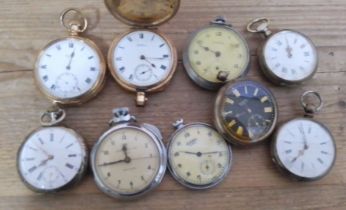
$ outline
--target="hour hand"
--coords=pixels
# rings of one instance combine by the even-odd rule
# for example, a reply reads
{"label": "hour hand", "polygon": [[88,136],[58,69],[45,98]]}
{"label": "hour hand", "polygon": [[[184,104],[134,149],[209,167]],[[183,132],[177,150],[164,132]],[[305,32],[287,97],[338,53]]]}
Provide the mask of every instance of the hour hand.
{"label": "hour hand", "polygon": [[115,161],[114,161],[106,163],[100,164],[97,166],[106,166],[118,164],[124,162],[126,162],[126,159],[121,160]]}

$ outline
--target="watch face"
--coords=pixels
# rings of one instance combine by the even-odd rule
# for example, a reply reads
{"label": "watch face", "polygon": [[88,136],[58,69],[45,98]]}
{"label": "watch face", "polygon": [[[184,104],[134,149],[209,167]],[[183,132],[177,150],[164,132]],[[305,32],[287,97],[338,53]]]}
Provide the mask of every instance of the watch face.
{"label": "watch face", "polygon": [[73,182],[77,176],[80,176],[85,167],[86,151],[85,146],[81,137],[73,131],[69,129],[61,127],[52,127],[48,128],[43,128],[36,131],[29,135],[19,150],[17,164],[19,173],[22,179],[30,188],[40,192],[47,192],[60,190]]}
{"label": "watch face", "polygon": [[149,25],[157,25],[167,21],[174,16],[178,9],[179,8],[180,0],[135,0],[137,1],[129,0],[106,0],[105,2],[108,8],[113,15],[118,18],[122,21],[128,24],[135,25],[140,25],[144,26]]}
{"label": "watch face", "polygon": [[99,141],[99,142],[94,148],[92,160],[93,171],[98,185],[100,189],[107,193],[116,197],[127,196],[131,196],[142,193],[149,189],[153,183],[158,180],[159,173],[162,173],[162,168],[161,164],[162,160],[161,154],[158,142],[145,132],[137,128],[125,127],[111,132]]}
{"label": "watch face", "polygon": [[212,127],[202,124],[191,124],[177,131],[172,138],[169,146],[168,153],[170,168],[175,178],[180,182],[186,186],[195,189],[202,189],[214,186],[215,185],[223,180],[230,170],[232,157],[230,149],[225,141],[220,134],[218,134]]}
{"label": "watch face", "polygon": [[[188,67],[185,63],[186,70],[193,70],[196,74],[204,80],[214,83],[224,83],[222,82],[233,80],[241,76],[247,69],[249,62],[249,53],[247,44],[241,36],[235,31],[225,27],[212,26],[201,30],[195,34],[189,45],[187,55],[188,53]],[[219,78],[221,73],[227,76],[223,79]]]}
{"label": "watch face", "polygon": [[256,143],[266,139],[272,132],[276,124],[278,111],[275,99],[271,92],[261,84],[253,81],[243,81],[227,85],[220,93],[220,101],[217,102],[217,121],[221,122],[223,128],[226,132],[230,140],[245,145]]}
{"label": "watch face", "polygon": [[284,30],[277,33],[271,36],[267,42],[264,47],[264,54],[265,64],[274,75],[283,80],[288,81],[301,81],[306,79],[310,77],[314,74],[317,67],[317,52],[315,47],[311,41],[305,36],[297,32],[292,31],[288,30]]}
{"label": "watch face", "polygon": [[97,48],[87,41],[83,39],[71,38],[66,38],[54,42],[48,45],[40,54],[37,60],[35,74],[36,80],[40,88],[50,97],[54,99],[60,100],[77,99],[92,91],[102,82],[104,74],[104,61]]}
{"label": "watch face", "polygon": [[315,179],[320,178],[327,174],[334,164],[336,153],[335,143],[331,134],[323,125],[311,120],[302,118],[290,121],[282,126],[279,130],[277,134],[276,140],[274,145],[274,149],[278,159],[282,166],[292,174],[297,177],[305,179]]}
{"label": "watch face", "polygon": [[167,40],[158,34],[150,31],[134,31],[121,38],[110,52],[110,62],[113,68],[112,74],[123,82],[135,88],[143,88],[158,85],[168,78],[171,72],[174,71],[173,67],[175,56],[171,47]]}

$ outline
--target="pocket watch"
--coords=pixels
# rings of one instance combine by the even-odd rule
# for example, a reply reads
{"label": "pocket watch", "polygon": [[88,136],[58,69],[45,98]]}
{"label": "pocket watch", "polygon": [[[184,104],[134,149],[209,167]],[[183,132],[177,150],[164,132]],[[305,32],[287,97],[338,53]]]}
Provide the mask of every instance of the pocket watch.
{"label": "pocket watch", "polygon": [[128,0],[105,0],[105,4],[110,12],[114,17],[127,24],[136,27],[130,31],[125,33],[118,37],[112,42],[108,55],[108,64],[112,75],[118,84],[128,91],[137,93],[136,102],[137,106],[145,106],[147,99],[147,93],[162,91],[168,84],[172,78],[176,70],[177,64],[177,52],[171,41],[165,36],[157,31],[155,27],[168,21],[175,15],[179,8],[180,0],[140,0],[136,1]]}
{"label": "pocket watch", "polygon": [[148,124],[137,124],[135,118],[130,115],[127,108],[114,109],[114,118],[110,121],[111,128],[103,134],[93,148],[91,155],[91,164],[95,179],[97,185],[101,191],[110,196],[121,199],[135,198],[144,195],[159,186],[165,174],[167,163],[167,156],[165,147],[162,141],[162,137],[159,129],[152,125]]}
{"label": "pocket watch", "polygon": [[267,40],[258,50],[259,63],[264,74],[272,83],[279,85],[296,85],[302,83],[307,80],[311,79],[317,70],[318,64],[318,54],[315,46],[310,38],[299,32],[286,29],[273,33],[268,29],[269,21],[267,18],[259,18],[250,22],[247,27],[247,31],[254,33],[263,33]]}
{"label": "pocket watch", "polygon": [[268,138],[273,131],[277,123],[278,115],[278,109],[275,97],[274,96],[269,89],[257,82],[249,80],[245,80],[243,81],[239,81],[235,83],[229,83],[222,88],[219,92],[216,100],[214,112],[214,118],[215,126],[220,133],[231,143],[244,146],[256,144],[262,142]]}
{"label": "pocket watch", "polygon": [[246,74],[250,61],[250,53],[246,40],[229,24],[227,24],[225,18],[219,17],[212,21],[210,25],[194,33],[190,39],[189,43],[184,51],[183,60],[184,66],[189,76],[196,84],[205,89],[214,90],[219,88],[227,82],[234,80]]}
{"label": "pocket watch", "polygon": [[[304,117],[291,120],[283,124],[276,132],[272,144],[272,155],[274,163],[286,174],[295,179],[301,181],[314,181],[326,176],[333,166],[336,158],[336,148],[335,141],[331,133],[327,127],[318,121],[312,119],[314,114],[321,110],[323,104],[321,96],[317,92],[309,91],[303,94],[301,98],[301,103],[306,113]],[[308,97],[312,97],[312,96],[318,99],[318,104],[312,102],[308,102]]]}
{"label": "pocket watch", "polygon": [[171,135],[168,147],[168,157],[169,169],[173,177],[181,184],[191,189],[201,190],[210,188],[215,186],[225,179],[231,169],[232,157],[232,153],[231,148],[217,131],[209,125],[202,123],[192,123],[184,126],[183,120],[179,120],[173,125],[177,130]]}
{"label": "pocket watch", "polygon": [[61,24],[68,30],[69,36],[50,42],[47,46],[42,49],[37,58],[34,71],[34,75],[36,83],[41,92],[54,102],[62,104],[80,104],[86,102],[95,96],[100,92],[103,86],[106,70],[106,66],[104,58],[100,50],[93,41],[78,35],[85,31],[88,25],[88,21],[80,11],[76,9],[66,9],[60,17]]}
{"label": "pocket watch", "polygon": [[17,168],[20,178],[28,188],[36,192],[43,193],[50,193],[63,190],[80,181],[86,172],[88,156],[83,138],[72,129],[62,126],[57,125],[65,119],[65,111],[59,108],[55,107],[42,114],[41,121],[42,127],[35,130],[28,135],[20,147],[17,154]]}

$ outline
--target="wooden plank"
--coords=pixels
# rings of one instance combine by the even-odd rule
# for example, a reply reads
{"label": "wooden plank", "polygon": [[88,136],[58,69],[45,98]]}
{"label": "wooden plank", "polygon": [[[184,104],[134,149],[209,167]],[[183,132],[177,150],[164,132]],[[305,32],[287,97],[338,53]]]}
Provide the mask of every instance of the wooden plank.
{"label": "wooden plank", "polygon": [[[159,29],[165,33],[175,42],[181,54],[189,34],[198,28],[204,26],[217,15],[225,15],[240,32],[248,39],[252,54],[252,68],[247,77],[262,82],[272,89],[278,101],[280,109],[280,123],[302,114],[298,99],[303,90],[319,90],[325,101],[325,109],[316,117],[330,128],[337,140],[338,157],[334,168],[328,176],[320,181],[312,183],[297,183],[287,179],[276,170],[269,157],[269,143],[248,150],[234,148],[234,164],[230,176],[217,188],[204,192],[190,191],[177,184],[168,174],[159,188],[153,193],[140,200],[129,202],[120,202],[105,196],[95,186],[90,171],[82,183],[70,190],[54,195],[38,195],[26,189],[19,179],[15,167],[16,151],[25,135],[33,129],[39,126],[38,117],[50,104],[36,89],[32,77],[32,67],[38,51],[49,41],[64,36],[64,31],[58,22],[59,12],[68,7],[83,8],[90,18],[92,28],[86,34],[95,39],[106,55],[110,43],[114,37],[128,30],[127,26],[115,20],[106,10],[101,1],[83,0],[37,1],[23,1],[15,0],[3,2],[0,9],[0,102],[0,161],[0,209],[116,209],[234,209],[346,209],[346,142],[344,137],[346,133],[346,85],[345,81],[346,75],[346,2],[342,0],[323,1],[319,0],[289,1],[271,0],[203,0],[183,0],[181,9],[174,19]],[[136,108],[133,104],[134,95],[122,90],[111,78],[107,79],[106,87],[96,99],[81,107],[69,108],[66,125],[79,131],[86,139],[90,149],[101,133],[107,129],[107,123],[111,116],[111,109],[121,106],[129,106],[140,122],[148,122],[156,125],[162,130],[166,143],[169,135],[173,130],[171,123],[182,116],[188,122],[200,121],[212,123],[213,103],[216,93],[200,89],[189,80],[182,66],[180,58],[178,71],[167,91],[150,96],[148,107]],[[320,68],[315,78],[303,86],[292,88],[275,87],[266,81],[261,74],[257,64],[256,48],[262,40],[257,36],[245,32],[244,27],[251,18],[265,16],[273,19],[272,29],[292,28],[299,30],[312,37],[318,48],[320,56]]]}

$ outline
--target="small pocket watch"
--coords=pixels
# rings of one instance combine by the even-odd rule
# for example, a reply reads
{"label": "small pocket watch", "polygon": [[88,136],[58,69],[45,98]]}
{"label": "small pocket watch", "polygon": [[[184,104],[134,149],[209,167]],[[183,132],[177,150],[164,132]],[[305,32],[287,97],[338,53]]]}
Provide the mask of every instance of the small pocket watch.
{"label": "small pocket watch", "polygon": [[231,143],[244,146],[256,144],[262,142],[268,138],[273,131],[277,123],[278,115],[278,109],[275,97],[274,96],[269,89],[257,82],[249,80],[245,80],[234,83],[229,83],[222,88],[219,92],[216,100],[214,112],[214,118],[215,126],[220,133]]}
{"label": "small pocket watch", "polygon": [[148,124],[137,124],[135,118],[130,115],[127,108],[114,109],[114,117],[110,124],[112,127],[101,136],[93,148],[91,155],[91,164],[96,183],[100,190],[110,196],[121,199],[135,198],[145,194],[159,186],[165,174],[167,163],[167,156],[165,147],[162,141],[162,137],[159,129],[152,125]]}
{"label": "small pocket watch", "polygon": [[[335,141],[331,133],[327,127],[318,121],[312,119],[314,114],[321,110],[323,104],[321,96],[317,92],[309,91],[303,94],[301,98],[301,103],[306,113],[304,118],[297,118],[284,123],[276,132],[272,146],[272,154],[274,163],[285,173],[296,180],[303,181],[314,181],[326,176],[333,166],[336,158],[336,148]],[[308,97],[310,97],[313,96],[319,100],[318,104],[312,102],[308,102]]]}
{"label": "small pocket watch", "polygon": [[21,179],[30,190],[41,193],[50,193],[60,191],[67,188],[81,180],[85,173],[87,166],[88,157],[86,147],[83,138],[72,129],[57,125],[65,119],[65,111],[59,108],[55,107],[42,115],[41,120],[42,127],[35,130],[27,136],[19,149],[17,155],[17,169]]}
{"label": "small pocket watch", "polygon": [[295,85],[300,84],[307,80],[311,79],[317,70],[318,64],[318,54],[315,46],[312,41],[308,37],[301,33],[293,30],[286,29],[273,33],[268,29],[269,21],[267,18],[259,18],[250,22],[247,27],[247,31],[254,33],[262,33],[267,39],[266,41],[258,50],[259,63],[264,74],[272,83],[279,85]]}
{"label": "small pocket watch", "polygon": [[250,63],[250,52],[246,41],[231,25],[227,24],[225,18],[219,17],[212,21],[210,25],[201,29],[193,34],[184,52],[183,59],[184,66],[189,76],[196,84],[205,89],[214,90],[219,88],[227,82],[234,80],[246,74]]}
{"label": "small pocket watch", "polygon": [[168,148],[168,157],[169,169],[174,178],[180,183],[188,188],[198,190],[207,189],[215,186],[221,182],[228,175],[231,168],[232,160],[232,153],[231,148],[217,131],[208,124],[200,123],[195,123],[184,125],[183,120],[179,120],[174,125],[177,130],[172,134]]}
{"label": "small pocket watch", "polygon": [[[94,42],[86,38],[81,38],[78,34],[83,32],[87,29],[88,21],[80,11],[76,9],[67,9],[62,14],[60,18],[61,24],[69,31],[69,36],[51,42],[45,47],[41,51],[36,61],[34,73],[37,86],[48,98],[54,102],[61,104],[81,104],[88,101],[99,93],[103,87],[106,70],[106,64],[103,56],[101,52]],[[74,16],[68,19],[67,16]]]}
{"label": "small pocket watch", "polygon": [[180,4],[180,0],[150,0],[152,1],[144,0],[133,1],[131,0],[105,0],[105,4],[112,15],[124,23],[135,27],[134,29],[121,35],[112,42],[108,55],[108,64],[112,75],[118,84],[127,90],[137,93],[136,102],[137,106],[145,106],[147,99],[147,93],[162,91],[168,84],[172,78],[176,70],[177,64],[177,52],[171,41],[165,36],[157,31],[155,27],[168,21],[175,15],[179,8]]}

